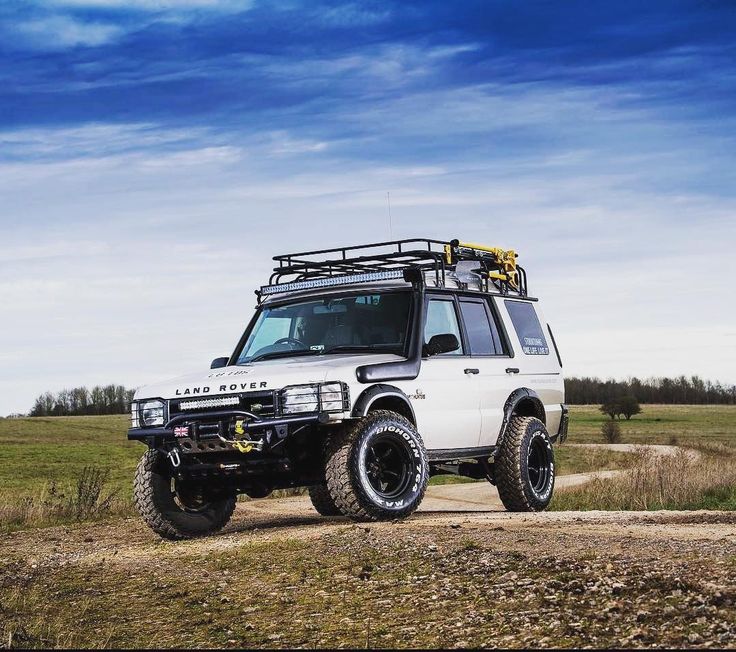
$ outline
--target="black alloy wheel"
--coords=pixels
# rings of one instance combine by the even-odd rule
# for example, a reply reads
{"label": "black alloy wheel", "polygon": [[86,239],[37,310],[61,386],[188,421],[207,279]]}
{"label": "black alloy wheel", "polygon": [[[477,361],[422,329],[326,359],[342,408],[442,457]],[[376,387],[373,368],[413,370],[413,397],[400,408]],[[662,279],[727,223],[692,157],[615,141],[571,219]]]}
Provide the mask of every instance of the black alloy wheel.
{"label": "black alloy wheel", "polygon": [[402,494],[412,480],[412,462],[406,447],[401,445],[394,437],[381,437],[368,447],[365,462],[366,474],[371,485],[378,495],[385,499],[392,499]]}
{"label": "black alloy wheel", "polygon": [[544,438],[538,436],[533,438],[530,443],[527,458],[527,465],[529,478],[529,482],[533,491],[538,495],[542,494],[545,489],[548,485],[550,479],[552,458],[551,453],[551,449],[547,444]]}

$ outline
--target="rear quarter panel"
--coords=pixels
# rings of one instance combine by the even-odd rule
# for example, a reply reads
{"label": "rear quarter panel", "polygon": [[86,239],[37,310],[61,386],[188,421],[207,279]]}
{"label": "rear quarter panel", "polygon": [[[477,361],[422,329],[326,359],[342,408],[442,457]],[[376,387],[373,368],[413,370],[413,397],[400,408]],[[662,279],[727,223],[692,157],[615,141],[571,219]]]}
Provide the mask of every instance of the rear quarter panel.
{"label": "rear quarter panel", "polygon": [[538,319],[547,350],[547,354],[526,354],[524,348],[510,315],[507,302],[519,300],[497,297],[494,300],[505,329],[508,341],[514,352],[514,358],[509,361],[511,366],[519,369],[520,374],[516,375],[518,386],[534,390],[545,406],[547,431],[552,435],[558,433],[562,411],[561,406],[564,402],[564,379],[561,367],[549,332],[540,301],[526,302],[533,306]]}

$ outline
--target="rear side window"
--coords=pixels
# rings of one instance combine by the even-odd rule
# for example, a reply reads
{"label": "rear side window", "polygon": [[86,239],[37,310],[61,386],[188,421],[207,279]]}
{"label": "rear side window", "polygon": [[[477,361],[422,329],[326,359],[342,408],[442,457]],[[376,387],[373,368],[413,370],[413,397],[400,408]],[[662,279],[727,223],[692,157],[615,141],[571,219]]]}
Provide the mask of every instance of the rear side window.
{"label": "rear side window", "polygon": [[528,355],[549,355],[549,350],[548,345],[533,305],[527,302],[513,301],[506,300],[505,304],[521,344],[523,352]]}
{"label": "rear side window", "polygon": [[475,301],[461,301],[460,306],[467,335],[471,355],[494,355],[498,353],[494,339],[490,321],[484,303]]}

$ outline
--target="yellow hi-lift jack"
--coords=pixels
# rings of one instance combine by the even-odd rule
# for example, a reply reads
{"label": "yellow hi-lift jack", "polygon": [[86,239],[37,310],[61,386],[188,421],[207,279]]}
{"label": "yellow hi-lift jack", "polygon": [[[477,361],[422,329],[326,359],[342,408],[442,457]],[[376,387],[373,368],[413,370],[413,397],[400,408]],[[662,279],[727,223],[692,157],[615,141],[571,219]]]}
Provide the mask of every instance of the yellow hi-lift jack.
{"label": "yellow hi-lift jack", "polygon": [[497,266],[498,270],[488,270],[488,278],[508,283],[513,289],[518,289],[518,276],[516,260],[518,254],[513,250],[508,250],[471,243],[466,243],[456,240],[452,240],[449,245],[445,245],[445,255],[448,264],[453,264],[462,259],[478,259],[485,260]]}

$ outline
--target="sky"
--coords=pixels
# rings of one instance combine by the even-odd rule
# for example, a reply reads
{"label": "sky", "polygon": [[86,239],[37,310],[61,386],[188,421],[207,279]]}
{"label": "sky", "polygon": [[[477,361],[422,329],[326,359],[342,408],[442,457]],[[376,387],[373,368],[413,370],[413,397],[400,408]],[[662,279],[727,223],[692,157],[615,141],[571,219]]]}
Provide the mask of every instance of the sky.
{"label": "sky", "polygon": [[29,410],[37,394],[73,386],[115,382],[134,387],[208,367],[211,358],[231,353],[256,304],[253,290],[266,281],[275,253],[407,237],[453,238],[515,249],[555,333],[567,374],[618,377],[687,374],[736,383],[736,262],[736,4],[730,1],[605,2],[601,1],[355,2],[224,0],[15,0],[0,7],[0,414]]}

